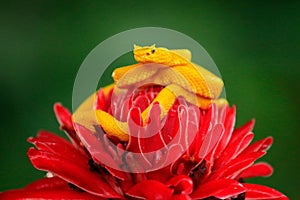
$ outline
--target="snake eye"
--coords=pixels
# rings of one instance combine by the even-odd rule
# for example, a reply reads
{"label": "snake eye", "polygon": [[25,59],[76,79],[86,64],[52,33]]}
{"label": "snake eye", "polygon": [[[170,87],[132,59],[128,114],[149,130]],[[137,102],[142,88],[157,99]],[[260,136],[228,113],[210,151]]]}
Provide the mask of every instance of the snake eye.
{"label": "snake eye", "polygon": [[151,51],[152,55],[153,54],[155,53],[155,49],[154,47]]}

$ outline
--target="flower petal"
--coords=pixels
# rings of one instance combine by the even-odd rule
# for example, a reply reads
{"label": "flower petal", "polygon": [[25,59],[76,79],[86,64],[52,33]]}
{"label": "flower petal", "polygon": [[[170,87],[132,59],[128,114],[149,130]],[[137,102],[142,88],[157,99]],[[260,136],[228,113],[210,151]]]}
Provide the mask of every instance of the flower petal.
{"label": "flower petal", "polygon": [[242,154],[246,154],[252,152],[266,152],[271,146],[273,142],[273,138],[271,137],[267,137],[267,138],[260,140],[252,144],[243,151]]}
{"label": "flower petal", "polygon": [[189,149],[193,153],[196,160],[196,162],[201,162],[202,158],[203,159],[207,152],[207,148],[206,148],[210,141],[211,140],[210,135],[208,137],[209,131],[210,131],[212,126],[214,126],[214,123],[212,123],[212,119],[214,115],[213,109],[215,109],[215,104],[213,104],[208,110],[200,112],[199,117],[199,129],[194,141]]}
{"label": "flower petal", "polygon": [[253,165],[254,161],[261,157],[266,153],[264,152],[254,152],[252,153],[240,156],[235,159],[234,159],[225,165],[221,169],[217,171],[210,177],[209,176],[209,180],[216,180],[222,178],[230,178],[234,179],[237,176],[245,169]]}
{"label": "flower petal", "polygon": [[28,155],[30,160],[34,167],[40,170],[49,171],[56,175],[86,191],[92,194],[104,197],[115,198],[120,197],[113,189],[104,182],[98,174],[89,171],[89,167],[87,163],[85,169],[82,164],[78,164],[70,160],[64,158],[49,152],[37,150],[33,148],[28,149]]}
{"label": "flower petal", "polygon": [[[161,133],[162,126],[160,121],[160,116],[162,112],[160,105],[158,102],[154,102],[148,114],[148,122],[146,126],[145,127],[144,135],[140,134],[138,139],[139,141],[140,150],[142,153],[153,152],[151,151],[156,151],[162,148],[166,145],[162,138]],[[150,159],[152,158],[147,158]]]}
{"label": "flower petal", "polygon": [[71,112],[70,114],[69,110],[64,107],[59,103],[55,103],[54,106],[54,111],[56,115],[57,119],[60,124],[62,128],[63,129],[67,129],[74,130],[73,125]]}
{"label": "flower petal", "polygon": [[181,138],[180,140],[180,144],[183,148],[184,149],[188,149],[187,154],[192,157],[192,148],[190,151],[189,148],[190,146],[193,142],[197,135],[199,127],[199,111],[198,107],[194,106],[190,106],[180,105],[178,108],[178,115],[180,127],[179,132]]}
{"label": "flower petal", "polygon": [[253,138],[254,134],[250,132],[249,132],[245,134],[239,134],[233,135],[232,139],[229,141],[228,145],[225,149],[221,154],[221,155],[216,161],[214,165],[214,169],[216,170],[220,168],[225,164],[236,157],[241,151],[242,151],[249,145]]}
{"label": "flower petal", "polygon": [[[119,169],[118,165],[117,164],[121,157],[112,157],[108,151],[109,147],[113,152],[113,147],[117,148],[114,144],[110,144],[110,146],[108,146],[104,144],[106,134],[103,134],[103,131],[97,131],[96,134],[95,134],[85,127],[75,123],[76,130],[80,136],[82,142],[92,157],[94,161],[100,164],[103,163],[110,163],[110,167],[115,169]],[[94,126],[97,129],[101,129],[102,128]]]}
{"label": "flower petal", "polygon": [[206,135],[205,137],[202,145],[199,152],[199,158],[210,158],[214,159],[214,151],[219,142],[222,137],[224,133],[224,128],[222,124],[216,124]]}
{"label": "flower petal", "polygon": [[253,127],[254,127],[255,121],[253,118],[252,120],[251,120],[247,123],[240,127],[235,129],[233,132],[233,136],[236,135],[240,135],[240,134],[242,135],[252,131]]}
{"label": "flower petal", "polygon": [[132,197],[145,199],[158,200],[164,200],[171,199],[173,191],[173,190],[169,188],[165,185],[157,181],[153,180],[146,180],[137,184],[131,188],[125,193],[128,195]]}
{"label": "flower petal", "polygon": [[188,176],[184,175],[180,175],[172,178],[168,181],[166,183],[167,186],[173,188],[174,188],[174,193],[179,194],[187,195],[191,193],[193,190],[193,183],[192,179]]}
{"label": "flower petal", "polygon": [[128,118],[127,120],[128,122],[129,136],[130,134],[129,139],[126,150],[133,152],[140,152],[140,149],[138,143],[139,143],[138,139],[138,135],[144,135],[144,128],[142,127],[143,123],[141,116],[141,112],[139,108],[135,107],[132,107],[129,112]]}
{"label": "flower petal", "polygon": [[84,163],[85,165],[88,161],[88,157],[81,151],[77,149],[70,143],[64,139],[58,136],[46,131],[40,131],[37,136],[38,137],[32,138],[28,138],[28,142],[29,142],[35,145],[39,150],[48,151],[65,158],[66,159],[76,159],[79,164]]}
{"label": "flower petal", "polygon": [[191,197],[194,198],[199,199],[203,199],[208,197],[212,197],[212,196],[220,199],[224,199],[229,198],[242,193],[246,191],[246,187],[245,189],[242,184],[234,180],[226,179],[217,179],[219,180],[214,180],[206,183],[202,185],[192,193]]}
{"label": "flower petal", "polygon": [[224,127],[224,132],[221,139],[218,144],[217,146],[214,154],[215,158],[218,158],[219,156],[226,147],[230,140],[230,138],[231,138],[235,123],[235,119],[236,109],[234,105],[227,113],[225,118]]}
{"label": "flower petal", "polygon": [[60,104],[61,103],[56,103],[54,106],[54,111],[56,115],[58,121],[60,125],[60,128],[65,131],[67,135],[73,144],[74,145],[77,147],[81,147],[80,141],[74,129],[72,118],[72,116],[68,109],[67,109]]}
{"label": "flower petal", "polygon": [[161,130],[163,139],[167,145],[170,141],[172,141],[178,131],[180,124],[179,125],[178,112],[178,107],[179,103],[176,99],[173,105],[169,111],[166,117],[166,118],[163,129]]}
{"label": "flower petal", "polygon": [[271,176],[273,172],[273,168],[268,163],[260,162],[250,167],[242,172],[238,177],[243,179],[252,178],[260,176],[266,177]]}
{"label": "flower petal", "polygon": [[247,189],[246,194],[246,199],[249,200],[258,200],[256,199],[265,200],[279,199],[282,200],[288,200],[288,198],[283,194],[272,188],[268,188],[270,187],[254,184],[248,184],[244,183],[243,186]]}
{"label": "flower petal", "polygon": [[107,112],[108,104],[109,102],[106,101],[105,96],[103,89],[104,88],[100,88],[98,92],[96,94],[95,102],[93,108],[94,106],[94,109],[98,110],[102,110],[106,112]]}
{"label": "flower petal", "polygon": [[64,180],[60,178],[55,176],[56,177],[47,178],[43,178],[31,183],[24,188],[24,189],[29,190],[64,190],[69,189],[69,187],[68,183]]}
{"label": "flower petal", "polygon": [[113,176],[121,180],[122,181],[123,181],[128,178],[128,176],[125,172],[121,171],[120,171],[116,169],[110,168],[112,167],[105,166],[105,169]]}

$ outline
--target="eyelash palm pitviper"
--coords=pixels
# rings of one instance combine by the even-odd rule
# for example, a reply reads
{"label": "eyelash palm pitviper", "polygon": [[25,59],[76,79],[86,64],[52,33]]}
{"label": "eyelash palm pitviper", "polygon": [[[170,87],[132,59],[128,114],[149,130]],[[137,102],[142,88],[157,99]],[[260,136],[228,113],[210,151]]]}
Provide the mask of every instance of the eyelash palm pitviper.
{"label": "eyelash palm pitviper", "polygon": [[[142,47],[134,45],[134,58],[138,63],[133,65],[122,67],[115,69],[112,76],[115,82],[114,87],[117,88],[125,88],[133,84],[144,81],[152,77],[159,78],[165,87],[160,92],[146,109],[141,113],[145,125],[147,120],[148,114],[152,106],[156,102],[158,102],[162,110],[161,118],[164,117],[171,107],[178,96],[183,96],[187,101],[195,104],[202,109],[207,109],[213,102],[219,106],[227,104],[227,100],[222,98],[218,99],[223,87],[223,81],[211,72],[196,64],[191,62],[191,53],[188,49],[172,50],[164,48],[156,48],[155,45]],[[119,121],[105,111],[100,110],[96,110],[96,116],[99,123],[108,136],[116,137],[120,140],[125,142],[129,139],[127,122],[123,122]],[[165,69],[157,71],[133,71],[135,70],[142,69],[141,66],[148,63],[154,63],[167,66]],[[170,70],[166,70],[170,68],[174,76],[170,75]],[[180,74],[179,78],[176,74]],[[110,88],[113,86],[107,86]]]}

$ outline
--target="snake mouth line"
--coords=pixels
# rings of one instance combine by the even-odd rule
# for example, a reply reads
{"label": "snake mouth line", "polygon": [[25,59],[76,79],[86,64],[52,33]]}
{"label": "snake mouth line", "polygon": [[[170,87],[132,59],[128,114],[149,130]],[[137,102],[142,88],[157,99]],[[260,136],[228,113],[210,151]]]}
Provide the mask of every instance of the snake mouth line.
{"label": "snake mouth line", "polygon": [[134,54],[134,58],[137,60],[142,60],[146,63],[159,63],[157,62],[153,62],[149,56],[152,54],[149,53],[147,53],[143,55]]}

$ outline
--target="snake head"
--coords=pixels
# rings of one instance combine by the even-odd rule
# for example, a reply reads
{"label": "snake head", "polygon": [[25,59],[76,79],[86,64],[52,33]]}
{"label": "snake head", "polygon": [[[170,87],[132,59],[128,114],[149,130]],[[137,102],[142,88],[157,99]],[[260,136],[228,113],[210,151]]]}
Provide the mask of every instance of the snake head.
{"label": "snake head", "polygon": [[154,45],[141,47],[141,46],[134,45],[134,57],[137,62],[142,63],[156,63],[168,65],[172,58],[172,56],[167,48],[156,48],[154,43]]}

